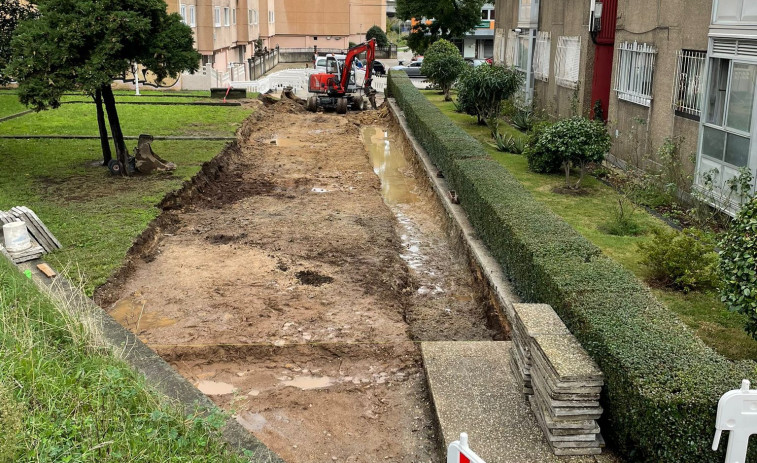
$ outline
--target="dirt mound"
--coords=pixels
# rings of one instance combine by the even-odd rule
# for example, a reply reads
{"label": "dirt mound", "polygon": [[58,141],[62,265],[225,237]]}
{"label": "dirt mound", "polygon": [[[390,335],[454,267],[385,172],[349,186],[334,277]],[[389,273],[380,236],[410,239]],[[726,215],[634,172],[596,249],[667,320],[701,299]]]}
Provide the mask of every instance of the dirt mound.
{"label": "dirt mound", "polygon": [[295,276],[300,283],[307,285],[316,286],[320,286],[324,284],[330,283],[334,281],[332,277],[320,274],[320,273],[308,270],[295,273]]}

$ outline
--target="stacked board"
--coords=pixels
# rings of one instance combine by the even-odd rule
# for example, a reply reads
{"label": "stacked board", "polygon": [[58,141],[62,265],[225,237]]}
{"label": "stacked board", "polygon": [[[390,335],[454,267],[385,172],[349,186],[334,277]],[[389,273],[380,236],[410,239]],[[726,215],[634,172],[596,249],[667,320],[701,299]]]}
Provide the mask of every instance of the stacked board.
{"label": "stacked board", "polygon": [[553,452],[557,455],[595,455],[601,453],[602,439],[597,421],[602,413],[599,401],[603,380],[602,372],[580,345],[551,307],[545,304],[514,304],[514,317],[512,327],[513,353],[510,360],[511,369],[520,382],[540,426]]}
{"label": "stacked board", "polygon": [[9,211],[0,211],[0,225],[15,222],[24,222],[30,235],[32,246],[24,251],[14,252],[7,251],[14,263],[20,263],[36,259],[45,254],[61,248],[61,244],[33,211],[25,206],[14,207]]}

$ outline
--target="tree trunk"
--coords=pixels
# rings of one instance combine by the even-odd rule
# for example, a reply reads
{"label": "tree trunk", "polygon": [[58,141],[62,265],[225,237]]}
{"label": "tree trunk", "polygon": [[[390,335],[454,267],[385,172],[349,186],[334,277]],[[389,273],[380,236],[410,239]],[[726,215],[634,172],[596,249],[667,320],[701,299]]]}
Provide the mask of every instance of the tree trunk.
{"label": "tree trunk", "polygon": [[565,176],[566,186],[567,188],[571,188],[570,181],[570,162],[566,161],[563,164],[563,165],[565,172]]}
{"label": "tree trunk", "polygon": [[102,106],[102,94],[100,89],[97,89],[94,97],[96,108],[99,133],[103,158],[103,166],[107,166],[112,158],[112,154],[109,143],[107,129],[105,123],[105,118]]}
{"label": "tree trunk", "polygon": [[451,86],[445,86],[443,87],[444,97],[444,101],[450,101],[452,100],[450,96],[450,94]]}
{"label": "tree trunk", "polygon": [[114,96],[111,88],[108,84],[101,87],[104,102],[115,147],[116,154],[116,158],[122,165],[122,175],[128,176],[128,155],[116,108]]}
{"label": "tree trunk", "polygon": [[579,178],[575,185],[574,189],[579,189],[579,187],[585,175],[586,170],[586,166],[583,162],[580,167],[580,171]]}

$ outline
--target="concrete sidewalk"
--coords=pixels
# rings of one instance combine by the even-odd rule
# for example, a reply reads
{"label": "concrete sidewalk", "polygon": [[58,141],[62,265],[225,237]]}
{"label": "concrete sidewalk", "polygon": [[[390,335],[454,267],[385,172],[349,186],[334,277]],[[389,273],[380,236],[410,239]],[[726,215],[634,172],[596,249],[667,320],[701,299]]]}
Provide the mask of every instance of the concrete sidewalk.
{"label": "concrete sidewalk", "polygon": [[611,463],[617,461],[613,456],[607,455],[580,457],[558,457],[553,454],[517,382],[508,365],[510,359],[512,342],[506,341],[459,342],[422,342],[421,347],[426,375],[445,448],[463,432],[469,433],[469,447],[488,463]]}

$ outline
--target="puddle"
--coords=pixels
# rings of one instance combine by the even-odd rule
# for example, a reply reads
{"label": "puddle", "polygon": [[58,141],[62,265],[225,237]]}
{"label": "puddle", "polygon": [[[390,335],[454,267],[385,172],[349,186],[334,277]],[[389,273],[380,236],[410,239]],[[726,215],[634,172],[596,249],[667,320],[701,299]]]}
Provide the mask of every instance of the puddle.
{"label": "puddle", "polygon": [[219,395],[224,395],[231,394],[237,391],[237,388],[231,384],[206,380],[201,380],[196,386],[199,390],[205,394],[210,396]]}
{"label": "puddle", "polygon": [[110,315],[123,326],[137,333],[146,329],[166,327],[177,323],[177,320],[171,319],[149,311],[147,307],[147,301],[141,294],[137,292],[126,298],[117,301],[109,312]]}
{"label": "puddle", "polygon": [[317,389],[329,387],[333,385],[334,381],[332,378],[324,376],[323,377],[307,376],[300,376],[286,381],[282,381],[283,386],[290,386],[305,390]]}
{"label": "puddle", "polygon": [[456,254],[449,242],[443,224],[442,210],[431,193],[425,194],[427,187],[416,180],[414,166],[408,162],[401,143],[397,143],[386,129],[374,125],[362,129],[362,137],[375,173],[380,179],[383,198],[397,219],[397,231],[402,243],[401,256],[414,276],[415,290],[408,318],[414,338],[420,340],[491,340],[497,333],[488,329],[486,307],[479,303],[477,290],[469,268]]}

